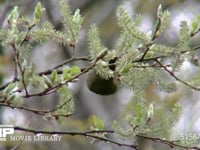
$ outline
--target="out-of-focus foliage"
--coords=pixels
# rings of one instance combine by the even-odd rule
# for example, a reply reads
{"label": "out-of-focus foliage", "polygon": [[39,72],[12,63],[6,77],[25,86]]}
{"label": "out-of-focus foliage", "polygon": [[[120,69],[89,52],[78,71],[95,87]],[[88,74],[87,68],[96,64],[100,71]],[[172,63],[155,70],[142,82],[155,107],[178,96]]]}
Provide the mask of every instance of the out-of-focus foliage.
{"label": "out-of-focus foliage", "polygon": [[[39,134],[41,126],[44,130],[53,131],[69,131],[68,135],[79,135],[83,138],[64,137],[62,142],[57,145],[60,149],[64,149],[67,143],[69,149],[80,149],[80,147],[85,147],[85,149],[97,149],[92,143],[97,143],[101,146],[102,142],[108,142],[108,145],[115,144],[117,149],[136,148],[141,146],[141,141],[145,148],[146,143],[142,140],[138,140],[138,136],[148,136],[151,142],[155,141],[156,145],[158,141],[169,146],[175,146],[180,143],[189,147],[194,141],[179,139],[175,141],[171,136],[173,130],[181,114],[181,107],[180,100],[183,96],[183,91],[187,89],[191,90],[199,91],[200,76],[199,75],[199,64],[194,62],[198,56],[199,45],[194,46],[192,42],[194,37],[199,31],[199,17],[194,18],[191,24],[183,20],[180,24],[180,29],[177,37],[177,41],[170,45],[167,41],[162,41],[163,37],[169,29],[172,17],[169,10],[164,8],[176,2],[170,1],[164,2],[164,6],[154,2],[158,7],[157,11],[153,10],[155,14],[155,21],[152,21],[152,28],[147,31],[141,29],[144,14],[136,15],[129,13],[126,3],[122,2],[116,9],[116,23],[110,32],[108,29],[101,29],[106,25],[97,21],[97,25],[90,25],[91,21],[86,12],[85,21],[81,11],[96,5],[93,14],[99,14],[96,19],[107,19],[106,15],[98,12],[97,6],[105,4],[102,9],[111,14],[115,14],[114,8],[109,12],[108,5],[119,3],[121,1],[87,1],[88,5],[86,8],[74,9],[63,0],[59,0],[57,4],[60,11],[60,22],[55,26],[48,8],[52,1],[48,3],[42,1],[35,4],[32,17],[28,17],[24,14],[20,6],[14,6],[8,14],[5,24],[0,31],[0,41],[3,48],[0,62],[6,66],[9,61],[13,58],[13,72],[8,83],[0,86],[0,105],[16,109],[20,111],[28,111],[32,114],[36,114],[37,118],[32,119],[27,118],[30,122],[31,127],[35,127]],[[97,102],[93,105],[88,99],[95,101],[92,96],[85,97],[83,93],[86,87],[80,84],[82,77],[94,68],[99,76],[104,79],[108,79],[113,78],[118,81],[121,89],[127,88],[133,91],[133,96],[130,98],[126,96],[119,98],[117,94],[110,97],[101,97],[105,101]],[[54,67],[45,68],[43,71],[38,71],[39,67],[34,65],[32,58],[36,47],[48,43],[56,43],[60,47],[64,46],[64,50],[68,49],[67,55],[67,60],[60,64],[53,64]],[[196,70],[189,80],[183,78],[178,74],[185,62],[196,63]],[[141,8],[147,11],[154,5],[149,2],[141,1],[134,8]],[[106,45],[113,42],[102,40],[102,32],[108,34],[113,33],[114,45]],[[3,69],[0,69],[0,84],[5,76]],[[90,144],[84,140],[89,137],[93,137]],[[51,20],[43,20],[44,12]],[[87,110],[87,114],[81,113],[84,106]],[[149,4],[149,8],[140,4],[143,2]],[[73,89],[73,85],[79,85],[77,91]],[[78,118],[80,114],[86,116],[86,119]],[[3,145],[8,148],[13,143],[8,143]],[[89,62],[87,63],[75,63],[80,60]],[[104,116],[97,115],[99,109]],[[40,149],[46,149],[49,143],[43,147]],[[50,48],[49,46],[46,53],[50,53]],[[50,59],[57,56],[53,55],[47,59]],[[31,123],[34,119],[36,124]],[[42,50],[39,49],[42,57]],[[89,52],[90,56],[85,57]],[[93,95],[96,99],[99,96]],[[9,49],[12,53],[8,54]],[[125,1],[129,4],[131,1]],[[48,100],[50,96],[52,101]],[[79,54],[83,54],[80,58]],[[8,60],[6,55],[9,55]],[[108,111],[105,111],[107,106]],[[32,102],[27,101],[31,99]]]}

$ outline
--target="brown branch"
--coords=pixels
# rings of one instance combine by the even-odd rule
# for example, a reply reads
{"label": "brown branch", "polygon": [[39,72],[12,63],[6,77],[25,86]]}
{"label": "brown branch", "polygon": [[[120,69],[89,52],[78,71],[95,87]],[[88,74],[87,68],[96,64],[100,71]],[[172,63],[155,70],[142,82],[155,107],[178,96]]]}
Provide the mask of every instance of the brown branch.
{"label": "brown branch", "polygon": [[[148,65],[133,65],[133,67],[138,68],[151,68],[149,67],[154,68],[160,68],[162,66],[154,64],[150,64]],[[167,64],[163,66],[167,67],[170,67],[172,65],[169,64]]]}
{"label": "brown branch", "polygon": [[194,50],[196,50],[200,49],[200,46],[197,46],[192,49]]}
{"label": "brown branch", "polygon": [[195,87],[188,83],[179,78],[172,72],[164,65],[158,60],[156,59],[155,61],[167,72],[175,79],[188,87],[190,87],[192,89],[199,91],[200,89],[200,88]]}
{"label": "brown branch", "polygon": [[[14,129],[20,131],[28,132],[36,134],[46,134],[55,135],[53,134],[63,135],[80,136],[94,138],[94,139],[108,143],[111,143],[121,147],[128,147],[132,149],[138,150],[138,146],[135,144],[129,144],[121,143],[117,141],[111,139],[98,135],[99,134],[112,134],[116,133],[112,130],[98,130],[80,131],[51,131],[39,130],[28,128],[21,127],[15,126],[14,125]],[[200,148],[196,146],[186,146],[176,143],[176,141],[172,141],[155,137],[151,137],[143,135],[135,135],[138,137],[143,138],[147,140],[153,141],[153,142],[165,144],[171,147],[171,148],[176,147],[186,149],[196,150],[200,150]]]}
{"label": "brown branch", "polygon": [[[31,112],[35,114],[44,116],[46,113],[47,115],[49,110],[44,111],[30,108],[25,107],[21,106],[14,106],[3,103],[1,103],[0,106],[4,107],[8,107],[14,109],[19,109]],[[62,117],[66,117],[66,118],[71,116],[74,114],[51,114],[51,116],[57,119],[57,118]]]}
{"label": "brown branch", "polygon": [[176,142],[163,139],[154,137],[151,137],[143,135],[137,135],[138,137],[153,141],[153,142],[157,142],[168,145],[169,147],[170,145],[170,148],[176,147],[181,148],[188,150],[200,150],[200,148],[196,147],[197,146],[193,146],[189,147],[191,146],[186,146],[178,144]]}
{"label": "brown branch", "polygon": [[151,43],[149,43],[144,46],[146,46],[146,50],[145,51],[140,59],[143,60],[150,49],[149,47],[153,44],[152,42],[160,35],[159,34],[158,35],[161,24],[161,19],[158,17],[156,22],[154,30],[152,35],[151,42]]}
{"label": "brown branch", "polygon": [[44,75],[48,75],[52,73],[53,71],[54,70],[64,66],[65,65],[73,61],[77,61],[80,60],[85,61],[89,61],[91,60],[87,57],[73,57],[63,62],[58,65],[57,65],[51,69],[49,69],[43,72],[38,73],[39,76]]}
{"label": "brown branch", "polygon": [[[16,48],[16,47],[14,43],[11,43],[11,45],[15,53],[15,58],[16,64],[19,69],[22,81],[22,82],[26,95],[29,95],[26,85],[25,81],[25,77],[24,76],[25,70],[23,70],[23,69],[20,62],[19,53],[17,49]],[[16,80],[16,77],[13,79]]]}
{"label": "brown branch", "polygon": [[[45,70],[47,71],[39,72],[38,75],[40,76],[45,75],[49,75],[54,71],[52,70],[57,69],[64,66],[65,65],[73,61],[77,61],[80,60],[85,61],[89,61],[91,60],[87,57],[83,57],[85,56],[81,57],[77,57],[71,58],[63,62],[56,66],[51,69]],[[13,83],[19,81],[18,77],[17,76],[17,67],[15,67],[15,73],[14,78],[13,80],[8,82],[1,86],[0,87],[0,91],[5,89],[10,83]],[[58,74],[62,74],[63,72],[62,70],[58,70],[57,72]],[[83,71],[85,69],[84,67]],[[15,66],[17,66],[16,64]]]}
{"label": "brown branch", "polygon": [[198,30],[192,33],[191,32],[191,37],[195,36],[196,35],[200,32],[200,27]]}
{"label": "brown branch", "polygon": [[28,132],[36,134],[48,134],[52,135],[54,134],[63,135],[80,136],[94,138],[94,139],[108,143],[111,143],[117,145],[121,147],[128,147],[133,149],[138,150],[137,147],[137,145],[129,144],[120,143],[116,141],[103,137],[97,134],[101,134],[104,133],[102,134],[114,133],[114,131],[112,130],[97,130],[81,131],[50,131],[38,130],[27,128],[26,128],[15,126],[14,129],[20,131]]}
{"label": "brown branch", "polygon": [[64,102],[64,103],[57,107],[53,109],[45,111],[41,111],[41,112],[46,113],[48,113],[56,111],[59,109],[60,109],[65,105],[71,101],[72,99],[70,97],[70,99]]}
{"label": "brown branch", "polygon": [[150,49],[148,44],[146,47],[146,50],[145,51],[140,59],[141,60],[143,60]]}
{"label": "brown branch", "polygon": [[20,80],[16,78],[14,78],[14,79],[6,83],[0,87],[0,91],[5,89],[10,83],[14,83]]}
{"label": "brown branch", "polygon": [[[4,107],[8,107],[14,109],[19,109],[31,112],[38,115],[43,115],[57,111],[59,109],[60,109],[66,104],[70,101],[71,101],[71,99],[65,102],[59,106],[55,108],[48,110],[40,110],[26,107],[22,106],[16,106],[10,105],[6,103],[5,104],[6,100],[4,100],[0,102],[0,106]],[[52,117],[56,118],[61,117],[69,117],[73,115],[74,114],[52,114],[51,113]]]}
{"label": "brown branch", "polygon": [[26,34],[24,38],[20,44],[21,47],[24,43],[29,41],[30,37],[29,38],[29,33],[33,27],[35,27],[36,24],[33,24],[29,26],[26,32]]}
{"label": "brown branch", "polygon": [[97,62],[101,59],[106,55],[107,55],[107,51],[103,51],[103,52],[99,54],[93,63],[88,66],[88,67],[84,69],[79,73],[74,76],[65,82],[63,83],[59,83],[55,85],[44,90],[44,91],[33,94],[30,94],[22,96],[24,98],[28,98],[38,96],[42,96],[50,94],[54,92],[58,89],[63,85],[65,85],[70,82],[75,81],[73,80],[77,79],[84,74],[87,73],[87,72],[95,67]]}
{"label": "brown branch", "polygon": [[69,102],[72,100],[70,99],[68,100],[64,102],[64,103],[57,107],[49,110],[39,110],[26,107],[22,106],[13,106],[6,103],[5,104],[6,100],[4,98],[1,102],[0,100],[0,106],[9,107],[15,109],[21,109],[35,113],[41,115],[45,115],[43,114],[54,112],[58,110],[59,109],[60,109]]}

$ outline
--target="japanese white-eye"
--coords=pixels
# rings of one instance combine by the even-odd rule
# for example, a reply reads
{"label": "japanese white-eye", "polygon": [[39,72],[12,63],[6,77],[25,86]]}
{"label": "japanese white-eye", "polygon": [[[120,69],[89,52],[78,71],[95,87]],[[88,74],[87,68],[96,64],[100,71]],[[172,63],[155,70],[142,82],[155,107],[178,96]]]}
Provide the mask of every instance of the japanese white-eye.
{"label": "japanese white-eye", "polygon": [[118,87],[118,86],[115,80],[113,79],[115,78],[104,79],[99,76],[94,69],[90,71],[89,70],[86,81],[87,83],[87,87],[88,85],[89,90],[97,94],[102,95],[109,95],[113,94],[117,91]]}

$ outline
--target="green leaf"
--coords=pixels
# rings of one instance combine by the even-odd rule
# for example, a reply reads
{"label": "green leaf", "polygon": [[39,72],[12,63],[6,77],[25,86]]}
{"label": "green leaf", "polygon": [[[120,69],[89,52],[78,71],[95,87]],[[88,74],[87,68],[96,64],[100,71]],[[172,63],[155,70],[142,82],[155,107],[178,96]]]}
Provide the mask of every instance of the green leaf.
{"label": "green leaf", "polygon": [[143,118],[143,112],[144,114],[143,110],[143,106],[144,107],[142,104],[138,104],[136,108],[136,119],[138,126],[140,124]]}
{"label": "green leaf", "polygon": [[4,93],[4,94],[8,95],[7,94],[13,91],[11,90],[14,90],[15,86],[16,88],[17,83],[11,83],[5,88]]}
{"label": "green leaf", "polygon": [[92,116],[95,129],[100,130],[104,129],[104,124],[103,120],[102,120],[96,116],[94,115]]}
{"label": "green leaf", "polygon": [[162,5],[160,4],[157,11],[157,16],[159,19],[162,15],[163,11]]}
{"label": "green leaf", "polygon": [[9,94],[11,95],[8,95],[7,100],[9,101],[13,101],[15,99],[16,95],[13,94]]}
{"label": "green leaf", "polygon": [[60,79],[56,70],[54,70],[51,74],[50,79],[53,84],[55,84],[59,82],[60,80]]}
{"label": "green leaf", "polygon": [[[18,24],[19,14],[19,10],[17,6],[15,6],[8,16],[7,19],[11,27],[11,30],[10,28],[9,33],[13,40],[16,38],[18,33],[19,33],[17,25]],[[10,41],[12,41],[11,39]]]}
{"label": "green leaf", "polygon": [[8,16],[8,18],[7,18],[11,24],[11,25],[14,24],[16,25],[17,21],[19,17],[19,11],[17,6],[15,6]]}
{"label": "green leaf", "polygon": [[55,114],[59,115],[63,115],[72,114],[74,111],[74,101],[72,97],[71,91],[69,90],[67,86],[62,86],[64,87],[61,87],[58,91],[60,95],[59,101],[57,105],[57,109],[58,108],[55,112]]}
{"label": "green leaf", "polygon": [[192,32],[195,32],[199,26],[200,20],[200,16],[197,16],[192,22]]}
{"label": "green leaf", "polygon": [[73,66],[70,71],[70,75],[73,76],[81,72],[80,68],[77,66]]}
{"label": "green leaf", "polygon": [[70,69],[68,68],[64,70],[63,71],[63,79],[64,81],[68,80],[72,77],[70,73]]}
{"label": "green leaf", "polygon": [[149,51],[145,56],[144,58],[146,59],[151,58],[153,57],[154,53],[151,51]]}
{"label": "green leaf", "polygon": [[73,67],[65,69],[64,71],[63,69],[63,80],[66,81],[70,79],[71,79],[71,77],[75,75],[80,72],[81,72],[80,68],[77,66],[73,66]]}
{"label": "green leaf", "polygon": [[80,9],[76,9],[76,10],[73,16],[73,21],[75,22],[79,22],[81,20]]}
{"label": "green leaf", "polygon": [[10,104],[13,104],[11,105],[16,107],[17,105],[18,107],[22,105],[23,103],[23,98],[18,95],[13,94],[9,94],[11,95],[8,95],[7,100],[8,100]]}
{"label": "green leaf", "polygon": [[42,76],[44,81],[47,86],[48,84],[48,87],[51,87],[52,84],[50,80],[47,76],[44,75]]}
{"label": "green leaf", "polygon": [[192,23],[192,32],[195,32],[198,27],[198,21],[195,19]]}
{"label": "green leaf", "polygon": [[128,73],[129,71],[133,66],[133,64],[129,64],[131,63],[124,65],[124,66],[121,70],[122,75],[124,73]]}
{"label": "green leaf", "polygon": [[40,2],[38,2],[35,8],[34,13],[34,23],[37,24],[40,20],[42,14],[45,9],[43,8],[42,7]]}

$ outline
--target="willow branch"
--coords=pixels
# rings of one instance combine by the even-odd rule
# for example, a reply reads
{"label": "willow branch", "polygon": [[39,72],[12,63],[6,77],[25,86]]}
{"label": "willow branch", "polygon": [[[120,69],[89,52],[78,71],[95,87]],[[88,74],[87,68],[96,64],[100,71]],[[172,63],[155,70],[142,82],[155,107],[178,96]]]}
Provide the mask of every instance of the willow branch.
{"label": "willow branch", "polygon": [[[19,69],[20,75],[22,79],[22,82],[26,95],[28,95],[28,92],[26,84],[24,75],[25,71],[25,69],[24,71],[20,62],[20,60],[19,56],[20,58],[18,50],[16,48],[15,44],[11,44],[12,47],[15,53],[15,58],[16,64]],[[16,80],[16,77],[13,79]]]}
{"label": "willow branch", "polygon": [[53,86],[48,88],[41,92],[33,94],[25,95],[21,97],[26,98],[28,98],[38,96],[42,96],[47,95],[53,93],[62,86],[68,84],[66,83],[72,82],[77,79],[81,76],[86,73],[90,70],[94,68],[96,65],[96,63],[106,55],[107,55],[107,51],[104,51],[100,53],[94,61],[94,62],[84,69],[79,73],[74,76],[65,82],[59,83]]}
{"label": "willow branch", "polygon": [[81,131],[83,132],[79,131],[50,131],[38,130],[27,128],[26,128],[15,126],[14,129],[20,131],[28,132],[36,134],[48,134],[52,135],[56,134],[59,135],[63,135],[80,136],[94,138],[94,139],[105,142],[110,143],[117,145],[121,147],[128,147],[133,149],[138,150],[136,145],[130,144],[126,144],[120,143],[116,141],[109,139],[99,135],[97,134],[103,134],[114,133],[114,131],[112,130],[97,130]]}
{"label": "willow branch", "polygon": [[200,148],[199,148],[195,146],[186,146],[178,144],[176,142],[163,139],[154,137],[151,137],[143,135],[137,135],[138,137],[153,141],[153,142],[157,142],[168,145],[168,146],[172,148],[175,147],[182,148],[188,150],[200,150]]}
{"label": "willow branch", "polygon": [[[105,138],[104,136],[100,136],[100,134],[112,134],[116,133],[112,130],[98,130],[80,131],[53,131],[39,130],[28,128],[21,127],[17,126],[14,126],[14,129],[20,131],[28,132],[36,134],[44,134],[55,135],[55,134],[59,135],[63,135],[80,136],[93,138],[95,139],[103,142],[110,143],[114,144],[121,147],[128,147],[132,149],[138,150],[138,146],[134,144],[129,144],[121,143],[111,139]],[[172,141],[155,137],[151,137],[143,135],[139,135],[138,133],[137,137],[143,138],[147,140],[154,141],[152,142],[161,143],[170,146],[171,148],[176,147],[186,149],[196,150],[200,150],[197,146],[187,146],[176,143],[176,141]]]}
{"label": "willow branch", "polygon": [[200,88],[195,87],[188,83],[184,81],[178,77],[164,65],[158,60],[155,60],[161,67],[175,79],[180,82],[186,86],[191,88],[192,89],[199,91],[200,89]]}
{"label": "willow branch", "polygon": [[55,108],[48,110],[40,110],[26,107],[22,106],[16,106],[10,105],[6,103],[5,104],[5,100],[3,101],[1,101],[0,106],[4,107],[8,107],[12,109],[18,109],[23,110],[34,113],[35,114],[40,115],[44,116],[42,115],[48,114],[50,113],[52,117],[56,118],[63,117],[69,117],[73,115],[75,113],[71,114],[53,114],[53,112],[58,111],[56,110],[60,109],[70,101],[71,101],[71,99],[65,102],[59,106]]}
{"label": "willow branch", "polygon": [[196,35],[200,32],[200,27],[199,29],[192,33],[191,32],[191,37],[192,37]]}
{"label": "willow branch", "polygon": [[[57,69],[64,66],[65,65],[71,62],[76,61],[82,60],[83,61],[89,61],[91,60],[87,57],[83,57],[85,56],[81,57],[77,57],[71,58],[63,62],[58,65],[57,65],[54,67],[45,71],[41,72],[38,73],[39,76],[45,75],[49,75],[54,71],[52,70]],[[10,83],[13,83],[19,81],[19,78],[17,78],[17,75],[15,75],[13,80],[8,82],[1,86],[0,87],[0,91],[5,89]],[[58,70],[57,72],[58,74],[62,74],[63,72],[62,70]],[[18,69],[15,69],[15,73],[16,71]]]}
{"label": "willow branch", "polygon": [[38,75],[41,75],[39,76],[44,75],[48,75],[52,73],[53,71],[54,70],[64,66],[69,63],[73,61],[77,61],[80,60],[85,61],[89,61],[91,60],[87,57],[73,57],[63,62],[58,65],[57,65],[51,69],[47,70],[43,72],[38,73]]}

